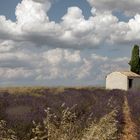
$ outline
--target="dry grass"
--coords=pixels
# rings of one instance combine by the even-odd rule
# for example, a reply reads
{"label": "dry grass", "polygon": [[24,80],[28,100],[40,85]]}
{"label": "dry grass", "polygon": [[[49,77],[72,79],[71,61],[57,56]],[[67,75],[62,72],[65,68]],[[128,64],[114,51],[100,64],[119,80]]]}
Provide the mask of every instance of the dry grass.
{"label": "dry grass", "polygon": [[137,135],[137,126],[136,125],[133,121],[131,117],[132,117],[130,110],[130,108],[128,104],[128,100],[126,96],[124,98],[123,112],[124,118],[124,127],[122,135],[121,140],[138,140]]}
{"label": "dry grass", "polygon": [[8,128],[7,125],[7,123],[5,121],[1,120],[0,123],[0,140],[18,140],[16,134],[13,130]]}

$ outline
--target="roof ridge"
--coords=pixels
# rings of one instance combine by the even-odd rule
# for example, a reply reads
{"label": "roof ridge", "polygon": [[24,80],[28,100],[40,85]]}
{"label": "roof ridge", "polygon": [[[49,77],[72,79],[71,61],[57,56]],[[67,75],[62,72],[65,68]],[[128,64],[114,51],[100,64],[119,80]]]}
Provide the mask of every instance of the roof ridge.
{"label": "roof ridge", "polygon": [[131,71],[119,71],[120,73],[126,76],[131,77],[140,77],[140,75]]}

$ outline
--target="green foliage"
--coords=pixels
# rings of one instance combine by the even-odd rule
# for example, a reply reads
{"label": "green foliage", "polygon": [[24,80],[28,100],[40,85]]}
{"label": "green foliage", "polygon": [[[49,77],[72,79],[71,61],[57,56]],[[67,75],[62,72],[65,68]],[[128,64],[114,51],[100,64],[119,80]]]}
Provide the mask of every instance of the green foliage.
{"label": "green foliage", "polygon": [[139,74],[140,74],[140,63],[139,50],[139,46],[138,45],[134,45],[132,52],[132,54],[130,62],[129,61],[130,69],[131,71],[136,73]]}

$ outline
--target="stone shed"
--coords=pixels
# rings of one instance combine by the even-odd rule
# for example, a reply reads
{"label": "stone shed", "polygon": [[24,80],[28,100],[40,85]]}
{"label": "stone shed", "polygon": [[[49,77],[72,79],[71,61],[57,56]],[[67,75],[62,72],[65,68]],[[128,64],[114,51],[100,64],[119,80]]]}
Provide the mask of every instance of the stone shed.
{"label": "stone shed", "polygon": [[133,72],[129,71],[120,71],[116,72],[113,72],[106,76],[106,89],[120,89],[124,90],[135,89],[140,89],[140,75],[137,74]]}

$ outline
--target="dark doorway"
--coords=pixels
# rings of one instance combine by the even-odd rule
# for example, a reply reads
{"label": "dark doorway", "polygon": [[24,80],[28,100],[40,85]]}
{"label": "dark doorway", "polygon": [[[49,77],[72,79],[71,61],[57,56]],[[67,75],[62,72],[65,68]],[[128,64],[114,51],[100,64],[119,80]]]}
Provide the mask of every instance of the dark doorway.
{"label": "dark doorway", "polygon": [[129,89],[132,88],[133,83],[133,79],[128,79],[129,83]]}

